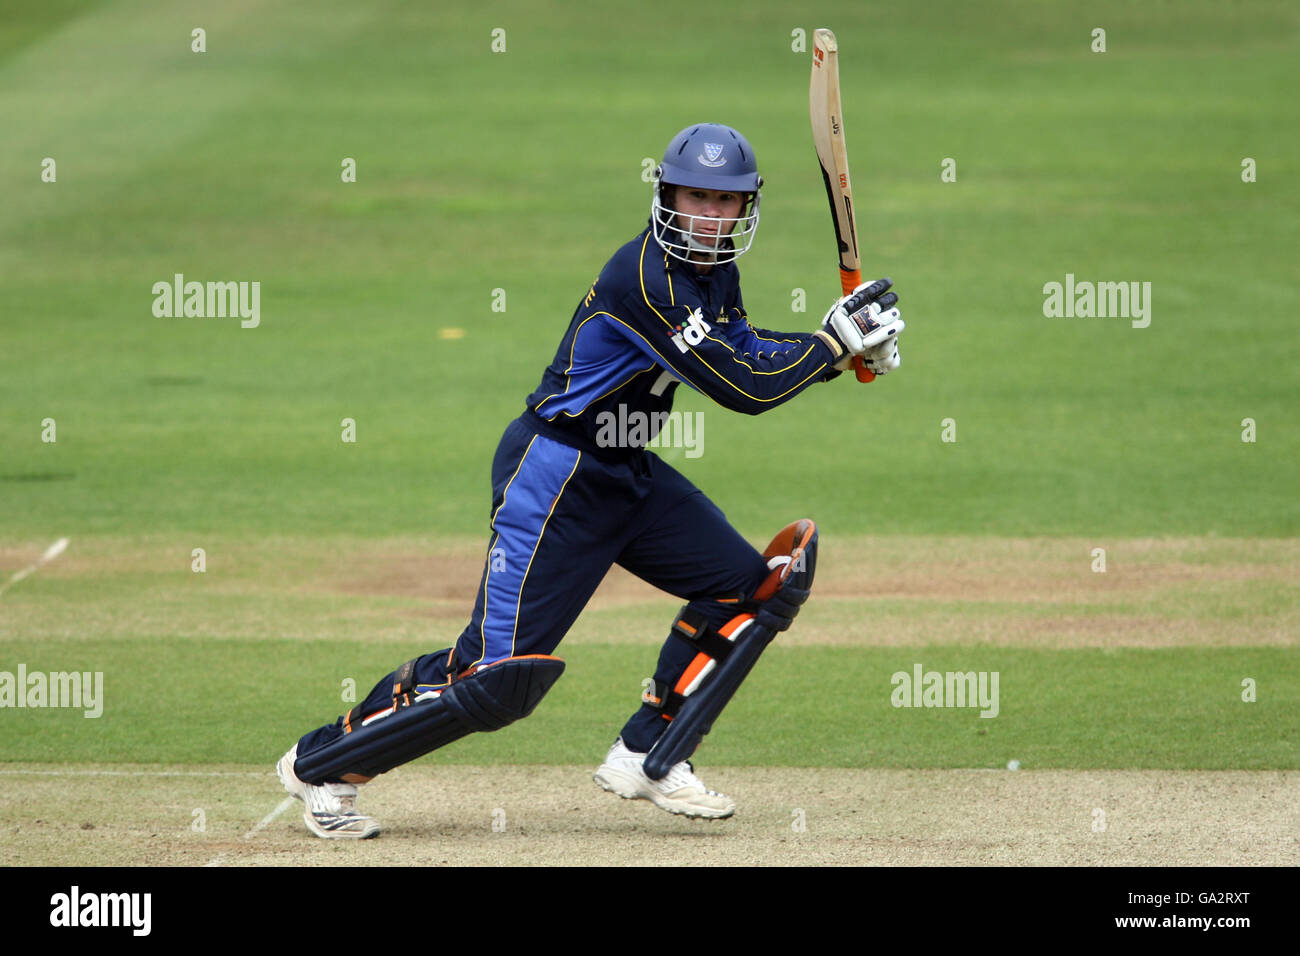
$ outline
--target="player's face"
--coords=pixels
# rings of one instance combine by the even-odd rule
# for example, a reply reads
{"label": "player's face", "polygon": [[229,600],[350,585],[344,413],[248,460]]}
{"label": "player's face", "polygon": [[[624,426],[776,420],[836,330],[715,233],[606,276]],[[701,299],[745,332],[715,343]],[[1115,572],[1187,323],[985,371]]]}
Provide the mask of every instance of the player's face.
{"label": "player's face", "polygon": [[745,202],[744,194],[717,190],[686,187],[677,187],[675,201],[678,228],[688,233],[693,233],[696,241],[704,245],[715,246],[722,236],[728,235],[734,228]]}

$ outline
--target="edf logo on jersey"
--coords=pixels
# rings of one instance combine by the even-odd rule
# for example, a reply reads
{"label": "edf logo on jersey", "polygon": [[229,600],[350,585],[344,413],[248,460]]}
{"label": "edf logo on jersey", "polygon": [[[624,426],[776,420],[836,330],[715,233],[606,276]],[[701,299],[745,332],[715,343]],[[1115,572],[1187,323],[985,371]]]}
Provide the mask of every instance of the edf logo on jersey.
{"label": "edf logo on jersey", "polygon": [[712,327],[704,321],[700,308],[695,308],[683,323],[675,327],[671,336],[672,340],[682,354],[688,353],[688,347],[699,345],[704,339]]}

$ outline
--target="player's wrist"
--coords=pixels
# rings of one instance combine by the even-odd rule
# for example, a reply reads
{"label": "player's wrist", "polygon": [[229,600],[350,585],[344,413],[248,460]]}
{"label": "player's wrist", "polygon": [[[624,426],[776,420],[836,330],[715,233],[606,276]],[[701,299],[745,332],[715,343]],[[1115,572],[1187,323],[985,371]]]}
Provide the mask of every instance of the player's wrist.
{"label": "player's wrist", "polygon": [[813,335],[826,346],[830,353],[828,364],[833,364],[848,355],[848,351],[843,344],[835,335],[830,328],[816,330]]}

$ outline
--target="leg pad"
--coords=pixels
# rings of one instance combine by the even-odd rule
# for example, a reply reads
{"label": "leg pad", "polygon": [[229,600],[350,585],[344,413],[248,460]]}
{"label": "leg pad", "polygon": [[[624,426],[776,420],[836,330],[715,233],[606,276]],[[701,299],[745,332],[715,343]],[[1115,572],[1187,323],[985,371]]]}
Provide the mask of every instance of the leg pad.
{"label": "leg pad", "polygon": [[672,767],[691,755],[754,666],[759,656],[779,631],[787,629],[810,592],[815,568],[817,529],[811,520],[803,519],[788,526],[772,540],[764,554],[772,570],[751,599],[750,612],[738,614],[714,633],[685,608],[674,625],[674,634],[695,643],[701,650],[672,689],[655,688],[655,696],[670,723],[649,752],[643,770],[652,779],[662,779]]}
{"label": "leg pad", "polygon": [[564,661],[546,654],[504,659],[466,672],[451,682],[448,687],[412,697],[408,693],[395,697],[394,706],[356,722],[349,721],[349,731],[322,747],[298,757],[293,771],[302,781],[316,784],[351,773],[372,777],[424,755],[473,732],[495,731],[529,715],[565,670]]}

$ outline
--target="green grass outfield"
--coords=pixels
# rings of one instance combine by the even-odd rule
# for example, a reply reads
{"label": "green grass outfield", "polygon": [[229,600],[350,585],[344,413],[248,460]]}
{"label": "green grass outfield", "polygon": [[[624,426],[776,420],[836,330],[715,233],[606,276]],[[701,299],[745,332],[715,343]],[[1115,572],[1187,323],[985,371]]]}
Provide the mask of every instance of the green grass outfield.
{"label": "green grass outfield", "polygon": [[[905,768],[1002,767],[1015,758],[1025,769],[1297,769],[1300,659],[1283,649],[1062,650],[917,648],[788,648],[773,646],[698,754],[706,766],[900,767]],[[342,713],[339,674],[365,673],[375,680],[394,665],[390,651],[360,642],[219,641],[198,645],[182,641],[93,641],[55,650],[11,641],[5,648],[32,671],[75,669],[104,671],[104,714],[90,719],[80,710],[16,710],[6,715],[6,760],[22,763],[48,760],[182,764],[266,764],[269,751],[305,732],[304,719],[326,722],[331,699]],[[601,755],[634,707],[653,649],[580,645],[565,649],[567,673],[532,717],[502,732],[472,736],[427,758],[435,764],[588,764]],[[911,671],[918,662],[927,671],[997,671],[999,711],[984,719],[977,708],[893,707],[891,674]],[[1243,703],[1241,680],[1253,675],[1259,686],[1255,703]]]}
{"label": "green grass outfield", "polygon": [[[0,761],[268,762],[292,736],[333,715],[340,673],[368,685],[409,654],[445,645],[455,629],[413,618],[407,640],[372,642],[349,594],[308,600],[290,580],[356,569],[334,540],[471,540],[487,530],[489,463],[499,434],[540,379],[576,305],[609,254],[644,226],[650,199],[641,164],[690,121],[724,121],[751,139],[767,183],[755,248],[740,261],[747,308],[759,327],[810,329],[838,292],[825,201],[807,124],[808,53],[792,51],[793,31],[833,26],[842,47],[845,115],[866,272],[895,278],[907,322],[901,371],[867,388],[840,380],[752,420],[680,390],[677,408],[706,415],[702,457],[667,453],[756,544],[802,513],[816,517],[828,542],[859,534],[1017,540],[1287,541],[1300,533],[1296,248],[1300,248],[1299,11],[1288,2],[811,4],[643,4],[620,9],[533,4],[0,2],[0,587],[60,536],[73,540],[66,556],[0,595],[0,669],[103,670],[110,696],[104,718],[4,710]],[[1217,768],[1296,768],[1300,665],[1295,636],[1295,574],[1255,581],[1224,603],[1212,585],[1147,609],[1140,589],[1124,612],[1131,627],[1108,648],[1036,643],[1054,609],[1027,614],[1022,646],[953,646],[941,630],[904,648],[834,639],[776,647],[706,746],[714,763],[894,767]],[[590,764],[631,706],[654,647],[610,638],[565,645],[571,672],[529,722],[449,749],[439,761]],[[890,708],[888,675],[920,661],[926,668],[1001,671],[1001,715]],[[151,286],[178,273],[194,280],[261,282],[260,326],[244,330],[237,319],[153,317]],[[1078,280],[1152,283],[1151,323],[1043,316],[1044,284]],[[196,629],[189,551],[217,538],[263,555],[256,595],[209,594]],[[889,573],[866,552],[849,560],[862,584],[833,607],[840,620],[936,613],[945,597],[891,604]],[[1199,620],[1269,623],[1267,641],[1191,639]],[[612,614],[610,635],[665,631],[671,604]],[[1153,620],[1188,631],[1188,646],[1135,647]],[[281,638],[295,616],[334,622],[314,643]],[[961,614],[1001,625],[1004,608],[970,599]],[[1244,677],[1261,680],[1257,702],[1240,701]],[[113,567],[163,543],[150,564]],[[190,52],[193,28],[206,29],[207,53]],[[214,551],[206,582],[231,574]],[[340,182],[343,158],[356,159],[357,182]],[[356,420],[356,443],[339,439],[344,418]],[[56,160],[57,181],[40,181],[44,158]],[[1106,29],[1106,53],[1091,52],[1096,27]],[[1257,163],[1257,182],[1242,182],[1243,159]]]}

